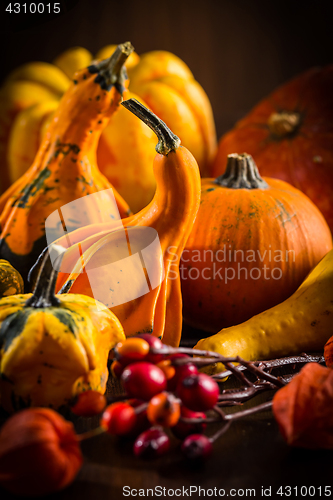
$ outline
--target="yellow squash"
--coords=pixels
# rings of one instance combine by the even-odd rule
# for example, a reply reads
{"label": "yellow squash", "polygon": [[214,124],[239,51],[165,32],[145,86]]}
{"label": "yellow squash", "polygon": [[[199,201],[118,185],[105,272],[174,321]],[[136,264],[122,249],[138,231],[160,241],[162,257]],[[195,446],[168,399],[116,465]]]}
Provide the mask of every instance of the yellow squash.
{"label": "yellow squash", "polygon": [[[184,146],[191,151],[196,159],[203,174],[208,174],[216,151],[216,134],[212,110],[208,97],[186,64],[178,57],[168,51],[152,51],[140,56],[133,52],[125,63],[130,79],[129,91],[124,92],[124,99],[135,98],[147,106],[165,122],[180,138]],[[64,52],[55,59],[54,66],[44,64],[42,76],[36,72],[36,63],[19,68],[8,77],[5,84],[7,88],[25,83],[36,83],[51,92],[50,83],[53,77],[56,83],[51,96],[44,95],[37,101],[29,101],[28,106],[21,105],[22,112],[13,114],[7,121],[7,131],[2,140],[0,132],[0,153],[3,148],[2,163],[12,182],[19,178],[32,163],[39,141],[53,112],[51,106],[39,106],[49,100],[53,102],[58,100],[64,82],[53,74],[55,69],[62,74],[64,79],[71,79],[76,71],[92,63],[92,54],[82,47],[75,47]],[[153,162],[155,138],[151,130],[124,110],[119,110],[111,119],[107,127],[103,130],[97,151],[97,159],[99,168],[112,184],[129,203],[133,212],[137,212],[150,202],[155,192],[156,184],[151,166]],[[104,59],[110,57],[115,49],[116,45],[109,45],[97,52],[96,59]],[[14,93],[9,109],[15,108],[17,99]],[[4,187],[9,185],[6,179]]]}
{"label": "yellow squash", "polygon": [[[293,295],[280,304],[253,317],[249,320],[239,325],[224,329],[215,335],[199,341],[194,348],[214,351],[228,357],[239,356],[247,360],[262,360],[296,354],[301,352],[322,351],[327,340],[333,335],[333,250],[331,250],[312,271]],[[224,369],[220,362],[208,369],[215,373]]]}

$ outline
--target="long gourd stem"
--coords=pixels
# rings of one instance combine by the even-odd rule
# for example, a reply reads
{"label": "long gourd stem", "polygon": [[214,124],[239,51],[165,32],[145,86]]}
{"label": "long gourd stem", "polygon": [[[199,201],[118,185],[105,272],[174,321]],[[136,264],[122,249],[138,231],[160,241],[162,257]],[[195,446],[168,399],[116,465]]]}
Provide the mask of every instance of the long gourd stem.
{"label": "long gourd stem", "polygon": [[[37,308],[56,307],[60,306],[60,300],[55,295],[55,290],[59,267],[63,256],[63,248],[56,245],[51,245],[44,257],[37,279],[37,283],[32,296],[27,300],[25,306]],[[51,253],[53,253],[53,257],[51,260]]]}
{"label": "long gourd stem", "polygon": [[91,74],[98,73],[94,81],[100,85],[102,89],[109,91],[114,86],[116,87],[120,94],[122,94],[124,87],[124,83],[127,78],[127,74],[124,65],[127,59],[134,49],[130,42],[126,42],[118,45],[115,51],[110,58],[90,65],[87,69]]}
{"label": "long gourd stem", "polygon": [[154,131],[158,138],[158,143],[155,148],[158,153],[167,156],[171,151],[175,151],[180,145],[180,139],[169,129],[165,123],[138,101],[132,98],[121,103],[124,107],[133,113],[149,127]]}
{"label": "long gourd stem", "polygon": [[115,51],[112,55],[108,61],[105,71],[108,75],[111,83],[115,83],[119,78],[125,62],[131,53],[133,52],[134,48],[130,42],[126,42],[118,45]]}

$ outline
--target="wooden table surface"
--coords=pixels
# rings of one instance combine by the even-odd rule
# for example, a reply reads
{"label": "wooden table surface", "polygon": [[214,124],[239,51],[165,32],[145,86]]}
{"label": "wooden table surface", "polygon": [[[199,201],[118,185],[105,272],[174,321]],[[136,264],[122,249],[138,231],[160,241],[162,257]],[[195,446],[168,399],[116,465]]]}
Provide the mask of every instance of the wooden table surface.
{"label": "wooden table surface", "polygon": [[[180,441],[172,437],[171,449],[166,456],[151,460],[137,459],[132,452],[133,442],[105,434],[100,435],[83,442],[82,448],[85,459],[84,464],[75,481],[63,491],[42,498],[58,500],[93,500],[131,498],[135,495],[139,498],[169,498],[178,496],[182,498],[221,498],[224,489],[225,496],[241,498],[270,496],[277,499],[289,496],[288,486],[292,488],[292,498],[317,498],[333,496],[333,492],[325,495],[325,486],[333,490],[332,482],[333,451],[323,450],[294,449],[286,445],[281,436],[271,411],[266,411],[232,423],[231,428],[215,443],[213,455],[203,463],[195,464],[185,459],[180,450]],[[78,433],[97,426],[98,418],[85,419],[79,418],[74,422]],[[246,407],[271,399],[273,393],[267,393],[258,396],[252,401],[245,404]],[[16,498],[0,488],[0,500]],[[212,434],[219,428],[217,424],[212,424],[206,434]],[[194,345],[194,339],[187,338],[186,343]],[[278,491],[281,485],[284,496],[279,495]],[[206,497],[202,490],[199,496],[199,487],[206,490]],[[109,384],[108,391],[117,392]],[[316,496],[313,495],[314,490],[309,487],[316,487]],[[128,494],[132,490],[132,496]]]}

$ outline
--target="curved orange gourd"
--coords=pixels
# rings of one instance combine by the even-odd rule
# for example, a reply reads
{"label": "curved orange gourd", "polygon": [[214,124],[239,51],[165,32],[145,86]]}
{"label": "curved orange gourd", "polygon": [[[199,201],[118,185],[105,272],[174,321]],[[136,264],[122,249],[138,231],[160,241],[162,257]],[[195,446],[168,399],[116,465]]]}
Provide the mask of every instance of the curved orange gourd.
{"label": "curved orange gourd", "polygon": [[184,304],[183,312],[186,322],[195,327],[215,333],[223,328],[238,324],[287,299],[298,287],[311,270],[332,247],[332,237],[328,226],[320,212],[307,196],[284,181],[260,176],[251,155],[229,155],[226,172],[217,179],[203,179],[201,204],[198,215],[182,256],[181,268],[182,291]]}
{"label": "curved orange gourd", "polygon": [[[107,224],[91,225],[73,232],[70,236],[71,247],[67,238],[58,239],[57,244],[69,249],[66,253],[59,277],[57,286],[64,292],[79,292],[94,297],[101,297],[103,302],[116,314],[123,326],[126,336],[131,336],[141,332],[149,332],[158,337],[163,337],[164,342],[171,345],[179,345],[182,322],[182,304],[179,274],[179,260],[185,244],[192,228],[199,207],[200,195],[200,177],[197,163],[192,155],[169,130],[166,125],[137,101],[131,99],[121,103],[150,126],[160,138],[156,148],[158,152],[154,161],[154,169],[157,185],[156,193],[151,203],[138,213],[123,220]],[[147,279],[149,290],[133,299],[113,306],[112,301],[120,301],[117,293],[118,277],[116,273],[104,271],[102,267],[112,259],[121,258],[117,252],[125,233],[130,250],[129,255],[137,255],[144,228],[155,231],[158,236],[161,252],[152,251],[144,261],[143,268]],[[100,266],[101,271],[98,275],[98,287],[92,287],[88,269],[96,270]],[[136,288],[141,287],[130,274],[127,284],[129,289]],[[149,274],[149,259],[154,261],[154,271],[153,276]],[[71,269],[71,273],[64,272],[64,268]]]}
{"label": "curved orange gourd", "polygon": [[[25,279],[29,270],[47,244],[45,233],[45,221],[49,215],[61,207],[86,195],[109,189],[110,196],[106,199],[105,204],[85,213],[76,211],[71,230],[86,224],[102,221],[106,211],[111,218],[128,215],[129,207],[98,169],[96,161],[96,150],[101,132],[108,122],[110,117],[119,106],[124,88],[128,83],[123,65],[126,59],[133,49],[128,42],[119,46],[111,58],[76,73],[72,84],[63,97],[43,142],[31,167],[0,199],[1,223],[0,257],[9,260]],[[115,199],[118,206],[110,210],[110,201]]]}

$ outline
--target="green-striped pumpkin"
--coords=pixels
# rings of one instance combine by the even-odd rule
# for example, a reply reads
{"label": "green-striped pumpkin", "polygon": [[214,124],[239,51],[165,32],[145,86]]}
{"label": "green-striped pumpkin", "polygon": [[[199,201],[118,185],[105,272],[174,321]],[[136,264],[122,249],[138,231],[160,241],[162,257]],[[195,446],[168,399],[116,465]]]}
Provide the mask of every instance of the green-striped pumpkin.
{"label": "green-striped pumpkin", "polygon": [[67,294],[56,296],[54,292],[57,274],[52,265],[48,253],[39,272],[36,286],[33,294],[20,294],[2,298],[0,302],[0,399],[1,405],[8,413],[24,407],[39,406],[58,408],[68,403],[75,395],[84,390],[91,389],[104,393],[108,375],[107,363],[109,352],[117,342],[125,340],[123,329],[117,317],[99,302],[80,294]]}

